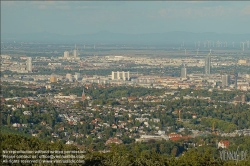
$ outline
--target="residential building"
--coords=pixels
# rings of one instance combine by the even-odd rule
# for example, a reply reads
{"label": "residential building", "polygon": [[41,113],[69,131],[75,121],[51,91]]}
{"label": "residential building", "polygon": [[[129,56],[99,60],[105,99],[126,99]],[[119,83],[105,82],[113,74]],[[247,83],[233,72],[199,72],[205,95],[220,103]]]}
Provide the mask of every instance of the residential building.
{"label": "residential building", "polygon": [[228,148],[229,144],[229,141],[227,140],[221,140],[218,144],[218,148]]}
{"label": "residential building", "polygon": [[127,72],[122,71],[122,72],[117,71],[117,72],[112,71],[112,80],[121,80],[119,79],[125,80],[129,80],[130,78],[130,72],[129,71]]}
{"label": "residential building", "polygon": [[106,141],[105,145],[112,144],[113,143],[118,144],[122,144],[123,143],[122,140],[121,140],[116,137],[112,138],[110,138]]}

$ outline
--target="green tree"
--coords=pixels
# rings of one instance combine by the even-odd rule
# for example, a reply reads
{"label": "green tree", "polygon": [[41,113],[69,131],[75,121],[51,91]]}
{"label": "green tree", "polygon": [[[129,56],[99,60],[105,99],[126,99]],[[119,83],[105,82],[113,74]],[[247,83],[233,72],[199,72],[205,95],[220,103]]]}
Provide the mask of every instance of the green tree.
{"label": "green tree", "polygon": [[11,118],[9,114],[8,113],[7,120],[7,125],[10,126],[11,124]]}

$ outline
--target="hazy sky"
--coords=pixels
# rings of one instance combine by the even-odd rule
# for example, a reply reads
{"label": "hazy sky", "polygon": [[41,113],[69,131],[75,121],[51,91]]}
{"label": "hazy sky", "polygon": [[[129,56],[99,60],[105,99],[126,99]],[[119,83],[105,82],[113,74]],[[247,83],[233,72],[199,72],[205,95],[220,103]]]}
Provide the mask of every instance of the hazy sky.
{"label": "hazy sky", "polygon": [[118,33],[130,33],[134,34],[141,33],[151,33],[175,31],[207,32],[230,33],[250,33],[250,2],[242,2],[230,1],[226,2],[220,1],[213,2],[209,1],[184,1],[180,2],[162,1],[153,2],[147,1],[138,1],[134,2],[126,1],[118,2],[120,1],[88,2],[76,2],[62,1],[58,2],[52,1],[40,1],[8,2],[1,2],[1,33],[18,33],[43,32],[43,31],[68,35],[93,33],[101,31],[108,31]]}

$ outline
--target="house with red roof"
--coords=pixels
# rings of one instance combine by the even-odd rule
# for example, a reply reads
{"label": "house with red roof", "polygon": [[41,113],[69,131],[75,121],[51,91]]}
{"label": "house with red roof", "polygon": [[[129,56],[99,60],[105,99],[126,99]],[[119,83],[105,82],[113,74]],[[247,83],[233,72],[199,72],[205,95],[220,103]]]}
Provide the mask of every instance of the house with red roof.
{"label": "house with red roof", "polygon": [[182,137],[182,135],[180,134],[175,133],[171,133],[168,135],[169,139],[169,140],[176,141],[181,139]]}
{"label": "house with red roof", "polygon": [[118,144],[122,144],[123,143],[122,140],[121,140],[116,137],[112,138],[110,138],[106,141],[105,145],[112,144],[113,143]]}
{"label": "house with red roof", "polygon": [[223,148],[228,148],[229,144],[229,141],[227,140],[221,140],[218,144],[218,148],[222,148],[225,149]]}

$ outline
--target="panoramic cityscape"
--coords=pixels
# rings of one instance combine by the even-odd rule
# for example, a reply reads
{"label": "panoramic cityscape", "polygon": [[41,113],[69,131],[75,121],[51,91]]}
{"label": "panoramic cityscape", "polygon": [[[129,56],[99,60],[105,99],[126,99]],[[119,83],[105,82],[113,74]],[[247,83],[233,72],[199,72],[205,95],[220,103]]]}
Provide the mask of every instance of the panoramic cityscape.
{"label": "panoramic cityscape", "polygon": [[[144,2],[152,5],[152,8],[147,8],[139,2],[61,2],[54,1],[44,2],[16,2],[1,2],[3,13],[1,38],[1,164],[21,165],[25,164],[38,165],[54,164],[81,165],[249,165],[250,133],[250,31],[241,26],[250,25],[250,2],[207,2],[189,1],[180,3],[174,2]],[[20,16],[10,14],[14,9],[22,16],[27,15],[28,21],[23,22],[28,26],[20,25],[20,29],[13,27]],[[227,17],[242,18],[230,29],[226,29],[220,18],[229,26]],[[211,30],[202,24],[205,19],[208,24],[217,23],[217,29],[211,25]],[[162,19],[169,21],[169,27],[164,30]],[[184,24],[181,29],[174,20],[180,21],[185,18]],[[88,14],[90,18],[83,16],[82,20],[77,16],[81,12]],[[190,9],[186,16],[182,16],[184,7]],[[34,8],[22,13],[28,5]],[[123,15],[126,7],[131,7],[130,11]],[[157,9],[159,18],[151,13]],[[101,5],[106,6],[111,12],[106,11]],[[116,18],[123,18],[126,25]],[[167,5],[172,6],[171,10],[167,8],[163,10]],[[135,18],[128,18],[132,12]],[[61,26],[62,22],[70,25]],[[109,15],[116,12],[117,16]],[[203,13],[201,9],[211,14]],[[151,25],[150,21],[154,22],[155,26]],[[231,13],[234,8],[236,13]],[[212,9],[216,9],[214,15]],[[83,29],[76,27],[81,25]],[[195,27],[200,26],[203,30]]]}

